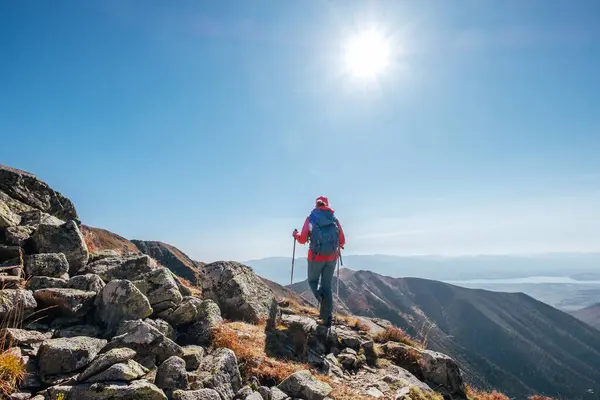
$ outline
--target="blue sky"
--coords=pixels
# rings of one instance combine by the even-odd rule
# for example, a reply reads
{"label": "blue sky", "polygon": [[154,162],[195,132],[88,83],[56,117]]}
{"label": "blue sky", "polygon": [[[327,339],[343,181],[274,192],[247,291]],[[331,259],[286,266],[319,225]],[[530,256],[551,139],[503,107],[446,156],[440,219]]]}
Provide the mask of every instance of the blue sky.
{"label": "blue sky", "polygon": [[[74,200],[84,222],[133,238],[166,241],[200,260],[245,259],[289,254],[292,228],[300,227],[316,196],[327,195],[348,233],[348,253],[436,254],[517,253],[600,250],[600,43],[600,3],[594,0],[417,2],[409,1],[198,2],[110,1],[0,2],[0,162],[31,171]],[[371,26],[381,30],[392,44],[391,66],[374,81],[362,81],[345,73],[342,49],[348,38]]]}

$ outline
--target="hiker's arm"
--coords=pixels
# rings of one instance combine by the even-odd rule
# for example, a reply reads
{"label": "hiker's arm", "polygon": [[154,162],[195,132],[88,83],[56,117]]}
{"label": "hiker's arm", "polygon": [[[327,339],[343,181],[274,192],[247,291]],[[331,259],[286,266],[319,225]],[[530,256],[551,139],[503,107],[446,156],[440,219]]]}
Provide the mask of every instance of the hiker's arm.
{"label": "hiker's arm", "polygon": [[295,236],[296,240],[301,244],[305,244],[308,240],[309,232],[310,234],[309,218],[307,218],[305,222],[301,232],[300,233],[296,233]]}
{"label": "hiker's arm", "polygon": [[341,248],[343,248],[345,246],[346,238],[345,240],[345,235],[341,225],[339,221],[337,221],[339,229],[339,243]]}

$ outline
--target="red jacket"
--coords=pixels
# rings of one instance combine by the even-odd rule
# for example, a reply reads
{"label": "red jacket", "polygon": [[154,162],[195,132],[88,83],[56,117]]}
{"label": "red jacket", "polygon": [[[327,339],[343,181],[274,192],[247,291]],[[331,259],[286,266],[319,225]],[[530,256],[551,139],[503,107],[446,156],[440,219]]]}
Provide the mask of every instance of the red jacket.
{"label": "red jacket", "polygon": [[[304,224],[301,232],[296,232],[294,235],[299,244],[306,244],[309,238],[309,235],[312,229],[312,227],[309,221],[309,217],[307,217]],[[309,248],[308,260],[317,262],[330,261],[336,260],[338,255],[337,253],[332,255],[318,255],[314,256],[311,250]],[[344,248],[345,244],[345,236],[341,225],[338,220],[339,232],[339,239],[340,247]],[[322,206],[318,209],[324,210],[328,210],[334,213],[334,210],[327,206]]]}

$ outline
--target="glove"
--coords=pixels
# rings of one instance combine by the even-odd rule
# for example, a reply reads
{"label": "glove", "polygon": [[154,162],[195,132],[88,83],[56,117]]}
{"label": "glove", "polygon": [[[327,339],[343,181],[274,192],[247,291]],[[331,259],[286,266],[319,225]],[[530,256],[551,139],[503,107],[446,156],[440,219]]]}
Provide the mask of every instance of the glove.
{"label": "glove", "polygon": [[296,238],[298,234],[298,230],[296,229],[294,229],[293,233],[293,237]]}

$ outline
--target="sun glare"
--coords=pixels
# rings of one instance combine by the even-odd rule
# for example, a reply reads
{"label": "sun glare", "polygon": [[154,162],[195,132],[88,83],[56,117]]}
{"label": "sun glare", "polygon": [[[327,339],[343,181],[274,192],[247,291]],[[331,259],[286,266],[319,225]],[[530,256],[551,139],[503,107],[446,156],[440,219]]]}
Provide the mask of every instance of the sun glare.
{"label": "sun glare", "polygon": [[344,53],[344,59],[346,67],[351,75],[364,79],[377,77],[385,71],[390,61],[390,48],[388,40],[382,34],[375,30],[370,30],[361,33],[353,37],[347,42]]}

